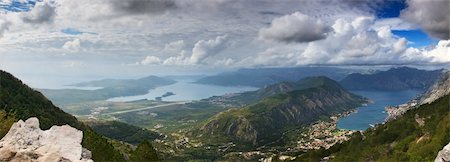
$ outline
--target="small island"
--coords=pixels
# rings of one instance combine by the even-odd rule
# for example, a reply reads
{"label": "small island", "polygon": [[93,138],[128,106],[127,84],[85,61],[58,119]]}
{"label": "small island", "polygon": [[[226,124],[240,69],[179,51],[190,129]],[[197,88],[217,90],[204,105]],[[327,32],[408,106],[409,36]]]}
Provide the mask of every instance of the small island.
{"label": "small island", "polygon": [[161,96],[159,97],[155,97],[155,100],[160,101],[162,101],[162,98],[174,95],[176,94],[172,92],[167,92],[165,93]]}
{"label": "small island", "polygon": [[160,97],[166,97],[171,96],[176,94],[172,92],[167,92]]}

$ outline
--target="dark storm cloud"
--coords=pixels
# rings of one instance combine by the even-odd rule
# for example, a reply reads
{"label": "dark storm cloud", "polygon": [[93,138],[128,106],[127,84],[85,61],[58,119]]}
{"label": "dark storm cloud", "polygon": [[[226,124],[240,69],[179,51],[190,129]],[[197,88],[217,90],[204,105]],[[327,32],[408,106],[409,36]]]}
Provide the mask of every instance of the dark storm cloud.
{"label": "dark storm cloud", "polygon": [[407,3],[408,7],[401,12],[401,17],[411,22],[419,25],[426,33],[435,38],[446,40],[450,39],[450,0],[408,0]]}
{"label": "dark storm cloud", "polygon": [[43,2],[42,3],[38,3],[32,10],[29,14],[23,17],[22,20],[27,23],[34,24],[52,23],[56,15],[56,7],[49,4],[50,3]]}
{"label": "dark storm cloud", "polygon": [[271,24],[268,28],[264,28],[259,31],[259,37],[266,40],[271,40],[283,42],[288,43],[302,43],[315,41],[320,40],[326,38],[328,33],[332,30],[330,27],[320,21],[298,12],[296,12],[290,15],[287,15],[274,19]]}
{"label": "dark storm cloud", "polygon": [[114,8],[121,12],[123,12],[129,14],[160,14],[173,9],[177,8],[176,3],[172,0],[112,0],[110,2]]}

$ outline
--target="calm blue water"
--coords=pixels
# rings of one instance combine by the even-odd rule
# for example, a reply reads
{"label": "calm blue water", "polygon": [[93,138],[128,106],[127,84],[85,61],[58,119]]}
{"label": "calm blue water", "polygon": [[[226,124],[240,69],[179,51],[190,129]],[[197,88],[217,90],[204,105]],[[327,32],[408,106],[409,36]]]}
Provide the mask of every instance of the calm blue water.
{"label": "calm blue water", "polygon": [[194,100],[198,100],[210,97],[215,96],[223,95],[229,93],[233,93],[256,90],[257,88],[253,87],[239,86],[220,86],[212,85],[198,84],[190,83],[194,80],[177,80],[178,82],[174,84],[166,86],[159,87],[151,90],[147,94],[143,95],[133,96],[117,97],[108,99],[108,101],[124,102],[125,101],[133,101],[143,99],[149,99],[153,100],[157,97],[161,96],[167,92],[172,92],[176,94],[174,95],[162,98],[163,101],[181,101]]}
{"label": "calm blue water", "polygon": [[354,93],[368,98],[374,101],[374,103],[371,103],[366,106],[359,107],[357,112],[349,115],[349,116],[344,117],[337,122],[337,127],[342,129],[357,130],[364,130],[370,127],[370,124],[375,124],[384,122],[385,118],[387,117],[387,113],[385,111],[385,107],[390,105],[392,106],[402,104],[417,96],[417,95],[423,91],[415,90],[408,90],[404,91],[391,92],[379,91],[351,91]]}

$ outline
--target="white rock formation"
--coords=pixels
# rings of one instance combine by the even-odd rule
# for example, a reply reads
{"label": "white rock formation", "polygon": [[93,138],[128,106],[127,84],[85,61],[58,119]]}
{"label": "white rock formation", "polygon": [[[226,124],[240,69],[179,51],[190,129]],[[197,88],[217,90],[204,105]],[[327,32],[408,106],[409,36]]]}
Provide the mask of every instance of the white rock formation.
{"label": "white rock formation", "polygon": [[435,157],[435,162],[446,162],[450,161],[450,143],[448,144],[440,151],[439,152],[436,158]]}
{"label": "white rock formation", "polygon": [[[42,161],[49,162],[57,162],[61,161],[68,162],[68,161],[75,162],[91,162],[90,151],[82,148],[81,144],[83,136],[83,132],[67,125],[61,126],[54,126],[49,129],[44,131],[39,128],[39,120],[33,117],[25,121],[25,122],[21,120],[13,124],[8,133],[0,141],[0,161],[23,161],[38,162]],[[83,155],[87,155],[89,157],[81,156]]]}

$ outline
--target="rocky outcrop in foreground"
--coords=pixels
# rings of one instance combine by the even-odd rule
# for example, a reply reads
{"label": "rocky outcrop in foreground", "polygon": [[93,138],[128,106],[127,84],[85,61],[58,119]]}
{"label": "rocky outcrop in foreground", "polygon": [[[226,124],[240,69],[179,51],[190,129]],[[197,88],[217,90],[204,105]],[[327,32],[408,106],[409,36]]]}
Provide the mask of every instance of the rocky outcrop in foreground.
{"label": "rocky outcrop in foreground", "polygon": [[440,151],[439,152],[436,158],[435,157],[435,162],[446,162],[450,161],[450,143],[448,144]]}
{"label": "rocky outcrop in foreground", "polygon": [[24,122],[21,120],[13,124],[8,133],[0,141],[0,161],[9,161],[38,162],[42,161],[49,162],[92,162],[91,157],[91,153],[89,150],[82,148],[81,144],[83,136],[83,132],[67,125],[59,126],[54,126],[49,129],[44,131],[39,128],[39,120],[36,118],[30,118]]}

